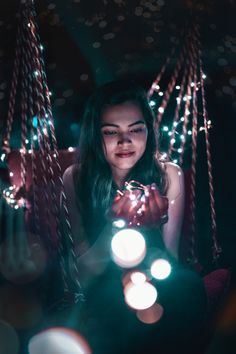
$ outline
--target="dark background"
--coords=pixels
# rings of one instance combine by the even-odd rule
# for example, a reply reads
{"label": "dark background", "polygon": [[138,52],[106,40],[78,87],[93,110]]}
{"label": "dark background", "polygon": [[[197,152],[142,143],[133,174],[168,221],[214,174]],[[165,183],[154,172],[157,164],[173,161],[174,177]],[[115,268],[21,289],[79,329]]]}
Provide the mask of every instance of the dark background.
{"label": "dark background", "polygon": [[[149,89],[174,44],[179,37],[182,29],[197,16],[199,20],[202,46],[202,58],[205,72],[207,76],[206,85],[207,110],[212,123],[210,132],[218,231],[218,238],[223,248],[220,264],[228,266],[234,264],[236,240],[235,209],[236,187],[235,158],[235,138],[236,126],[235,122],[236,104],[236,70],[235,66],[236,40],[235,22],[236,8],[234,0],[211,1],[175,0],[140,1],[120,0],[39,0],[35,2],[41,39],[45,49],[44,54],[49,87],[52,92],[52,101],[58,142],[60,149],[77,145],[80,119],[86,97],[95,87],[112,80],[123,78],[135,78]],[[0,7],[0,131],[3,132],[7,113],[9,90],[12,75],[17,21],[21,1],[11,0],[1,0]],[[211,263],[211,237],[206,167],[206,157],[204,151],[204,140],[203,135],[199,139],[200,148],[198,164],[198,198],[197,227],[199,235],[200,258],[209,267]],[[17,123],[12,138],[12,147],[19,147]],[[176,57],[173,57],[170,65],[174,66]]]}

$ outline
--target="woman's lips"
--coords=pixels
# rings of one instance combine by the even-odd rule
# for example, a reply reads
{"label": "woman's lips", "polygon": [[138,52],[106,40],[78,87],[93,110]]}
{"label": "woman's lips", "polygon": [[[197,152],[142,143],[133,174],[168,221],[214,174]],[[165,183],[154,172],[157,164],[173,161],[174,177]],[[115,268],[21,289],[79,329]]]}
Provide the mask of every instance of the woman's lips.
{"label": "woman's lips", "polygon": [[116,153],[116,156],[120,158],[128,158],[132,156],[135,152],[122,152],[120,153]]}

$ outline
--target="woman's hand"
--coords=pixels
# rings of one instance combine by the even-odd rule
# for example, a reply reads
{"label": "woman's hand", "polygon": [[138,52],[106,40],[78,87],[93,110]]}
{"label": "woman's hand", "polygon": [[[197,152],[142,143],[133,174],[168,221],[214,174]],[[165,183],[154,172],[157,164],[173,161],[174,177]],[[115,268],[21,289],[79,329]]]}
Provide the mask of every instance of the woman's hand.
{"label": "woman's hand", "polygon": [[154,182],[151,186],[149,185],[146,186],[144,202],[141,208],[132,222],[134,225],[141,226],[151,227],[153,228],[158,227],[167,221],[168,217],[168,198],[161,195],[155,183]]}
{"label": "woman's hand", "polygon": [[[26,283],[35,279],[43,272],[46,264],[46,254],[39,240],[36,236],[26,232],[25,223],[25,211],[22,207],[16,210],[8,205],[1,195],[0,198],[0,253],[0,272],[3,276],[3,277],[12,282],[19,283]],[[4,222],[1,220],[4,216]]]}
{"label": "woman's hand", "polygon": [[143,203],[141,199],[142,194],[140,190],[126,190],[123,195],[118,194],[115,198],[112,205],[111,210],[112,217],[117,218],[121,218],[125,220],[129,223],[131,223],[137,213],[137,211],[141,208]]}
{"label": "woman's hand", "polygon": [[126,191],[123,195],[116,196],[112,205],[112,215],[116,218],[120,218],[124,219],[128,222],[129,226],[136,226],[157,227],[166,222],[168,218],[168,198],[161,195],[157,188],[157,187],[154,183],[150,186],[145,186],[145,193],[142,195],[141,191],[139,190]]}

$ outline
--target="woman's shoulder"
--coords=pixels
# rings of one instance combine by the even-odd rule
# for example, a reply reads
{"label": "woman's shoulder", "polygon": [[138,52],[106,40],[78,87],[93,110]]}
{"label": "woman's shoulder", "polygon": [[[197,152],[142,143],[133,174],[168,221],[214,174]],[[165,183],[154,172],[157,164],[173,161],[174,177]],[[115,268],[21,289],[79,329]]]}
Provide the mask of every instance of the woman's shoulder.
{"label": "woman's shoulder", "polygon": [[73,164],[66,168],[66,169],[63,174],[63,182],[65,183],[72,182],[76,173],[79,172],[79,165],[75,163],[76,164]]}
{"label": "woman's shoulder", "polygon": [[183,190],[184,188],[184,176],[183,171],[180,166],[175,163],[167,161],[169,162],[163,162],[164,167],[168,180],[168,190],[169,192],[175,190]]}

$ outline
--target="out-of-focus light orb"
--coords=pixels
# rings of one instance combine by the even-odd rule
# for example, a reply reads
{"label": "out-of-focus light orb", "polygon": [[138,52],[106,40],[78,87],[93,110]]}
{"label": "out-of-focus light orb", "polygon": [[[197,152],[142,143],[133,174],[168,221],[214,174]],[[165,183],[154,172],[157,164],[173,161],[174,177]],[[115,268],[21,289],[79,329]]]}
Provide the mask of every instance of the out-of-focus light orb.
{"label": "out-of-focus light orb", "polygon": [[132,282],[132,283],[137,285],[139,284],[143,284],[146,280],[147,279],[145,274],[141,272],[135,271],[137,272],[133,272],[130,277]]}
{"label": "out-of-focus light orb", "polygon": [[114,221],[113,222],[112,224],[114,227],[121,228],[125,227],[126,223],[123,219],[119,219]]}
{"label": "out-of-focus light orb", "polygon": [[126,303],[132,308],[138,310],[143,310],[148,308],[152,306],[155,302],[158,294],[156,288],[151,284],[145,281],[141,283],[135,284],[131,282],[125,286],[124,292],[125,298]]}
{"label": "out-of-focus light orb", "polygon": [[84,338],[75,331],[64,328],[51,328],[40,333],[32,337],[29,342],[28,346],[29,354],[92,354],[91,350],[88,344]]}
{"label": "out-of-focus light orb", "polygon": [[152,264],[150,270],[153,277],[159,280],[165,279],[166,278],[170,275],[171,271],[171,266],[169,262],[165,259],[156,259]]}
{"label": "out-of-focus light orb", "polygon": [[129,268],[138,265],[144,258],[146,254],[146,243],[144,238],[141,233],[135,230],[131,229],[124,229],[119,231],[113,236],[111,244],[111,248],[114,262],[120,266],[125,268]]}
{"label": "out-of-focus light orb", "polygon": [[20,345],[19,343],[19,339],[16,332],[12,326],[11,326],[6,322],[1,320],[0,323],[0,353],[3,354],[17,354],[19,350]]}
{"label": "out-of-focus light orb", "polygon": [[143,310],[138,310],[136,314],[139,320],[144,323],[147,324],[152,324],[157,322],[162,318],[164,311],[163,307],[159,304],[158,303],[154,303],[152,306],[147,309]]}

